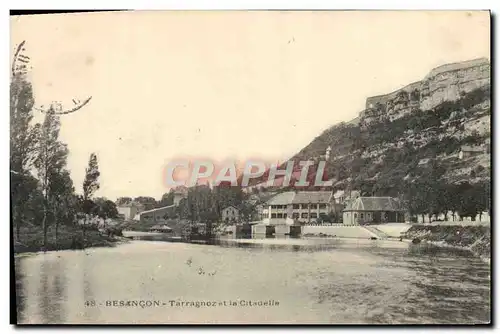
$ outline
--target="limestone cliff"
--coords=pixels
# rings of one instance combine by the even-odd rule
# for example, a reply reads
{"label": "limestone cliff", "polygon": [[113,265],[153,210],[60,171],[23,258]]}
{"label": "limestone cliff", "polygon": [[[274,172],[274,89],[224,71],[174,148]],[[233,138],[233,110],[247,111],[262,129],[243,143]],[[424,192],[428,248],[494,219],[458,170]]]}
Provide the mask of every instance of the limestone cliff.
{"label": "limestone cliff", "polygon": [[364,128],[374,121],[395,120],[418,110],[424,111],[431,110],[446,101],[456,101],[466,94],[479,88],[490,85],[490,77],[491,67],[489,61],[483,58],[457,63],[443,65],[431,70],[429,74],[421,81],[415,82],[389,94],[371,97],[367,98],[365,110],[360,113],[360,126]]}

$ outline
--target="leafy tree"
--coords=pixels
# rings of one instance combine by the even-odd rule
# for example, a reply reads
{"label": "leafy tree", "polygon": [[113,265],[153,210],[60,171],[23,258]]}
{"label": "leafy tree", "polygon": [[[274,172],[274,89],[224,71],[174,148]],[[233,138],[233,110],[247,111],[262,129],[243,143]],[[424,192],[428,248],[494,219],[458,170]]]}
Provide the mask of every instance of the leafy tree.
{"label": "leafy tree", "polygon": [[134,198],[134,201],[143,205],[144,205],[145,210],[149,210],[155,208],[157,204],[156,199],[152,197],[146,196],[141,196]]}
{"label": "leafy tree", "polygon": [[112,218],[116,218],[118,215],[117,207],[115,203],[108,199],[102,197],[94,199],[94,202],[96,206],[96,213],[100,218],[105,219]]}
{"label": "leafy tree", "polygon": [[22,222],[25,218],[25,213],[29,208],[30,203],[29,200],[37,187],[36,180],[33,184],[33,179],[29,172],[36,154],[36,150],[38,143],[38,139],[39,125],[32,125],[33,113],[32,109],[34,103],[31,84],[25,80],[23,76],[19,75],[15,75],[12,80],[10,86],[10,166],[11,188],[12,217],[15,228],[16,239],[19,240],[19,233]]}
{"label": "leafy tree", "polygon": [[175,191],[174,189],[169,189],[171,190],[167,193],[163,194],[161,200],[157,203],[157,207],[163,207],[173,205],[174,201]]}
{"label": "leafy tree", "polygon": [[94,194],[100,187],[99,179],[100,173],[98,167],[98,162],[96,153],[91,153],[89,160],[88,167],[86,168],[84,181],[83,184],[83,197],[85,201],[91,199]]}
{"label": "leafy tree", "polygon": [[130,197],[119,197],[116,202],[117,207],[118,206],[132,202],[132,198]]}
{"label": "leafy tree", "polygon": [[72,212],[72,207],[75,203],[72,197],[74,190],[73,183],[67,170],[58,171],[56,170],[52,170],[50,175],[49,192],[52,195],[49,197],[50,205],[55,222],[55,241],[57,246],[58,240],[58,234],[60,223],[64,221],[68,222],[72,220],[71,214]]}
{"label": "leafy tree", "polygon": [[[98,162],[96,153],[91,153],[89,159],[88,166],[85,171],[85,177],[83,183],[83,190],[82,209],[85,214],[90,215],[95,212],[96,208],[95,204],[92,200],[92,198],[95,193],[100,187],[99,179],[100,173],[98,167]],[[82,228],[82,232],[84,241],[85,241],[86,221],[83,222]]]}
{"label": "leafy tree", "polygon": [[41,128],[37,155],[34,162],[41,185],[42,192],[44,197],[43,204],[43,244],[45,250],[47,245],[47,239],[48,217],[50,209],[55,210],[54,206],[57,198],[60,180],[59,175],[63,173],[65,169],[67,161],[68,150],[66,145],[59,141],[60,121],[58,117],[51,108],[45,115],[44,121]]}

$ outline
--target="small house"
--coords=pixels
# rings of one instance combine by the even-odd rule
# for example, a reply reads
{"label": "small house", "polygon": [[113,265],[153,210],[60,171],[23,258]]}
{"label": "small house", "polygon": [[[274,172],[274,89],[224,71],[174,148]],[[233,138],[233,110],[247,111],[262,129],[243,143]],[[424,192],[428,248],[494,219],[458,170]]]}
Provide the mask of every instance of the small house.
{"label": "small house", "polygon": [[400,203],[397,199],[390,197],[359,197],[348,204],[343,212],[343,224],[348,225],[356,225],[369,224],[403,222],[405,217],[404,211],[401,207]]}
{"label": "small house", "polygon": [[228,223],[232,222],[233,223],[237,222],[239,219],[239,211],[236,207],[232,206],[227,206],[229,207],[224,208],[221,213],[221,217],[223,222]]}

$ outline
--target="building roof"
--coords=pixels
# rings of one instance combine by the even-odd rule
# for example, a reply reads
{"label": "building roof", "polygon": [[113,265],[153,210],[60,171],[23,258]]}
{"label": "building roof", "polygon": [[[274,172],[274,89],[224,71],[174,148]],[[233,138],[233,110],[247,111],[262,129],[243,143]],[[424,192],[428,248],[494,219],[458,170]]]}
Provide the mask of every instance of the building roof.
{"label": "building roof", "polygon": [[295,192],[291,191],[287,192],[285,192],[278,194],[267,201],[268,205],[282,205],[291,204],[295,196]]}
{"label": "building roof", "polygon": [[284,192],[277,195],[270,199],[267,204],[270,205],[279,205],[296,204],[319,203],[327,203],[331,200],[332,193],[328,191],[304,191],[298,192],[290,191],[288,192]]}
{"label": "building roof", "polygon": [[221,211],[227,210],[225,209],[231,208],[235,209],[239,211],[240,210],[236,207],[231,205],[226,207]]}
{"label": "building roof", "polygon": [[293,199],[292,203],[295,204],[319,203],[328,203],[332,197],[332,193],[329,191],[306,191],[302,192],[299,192],[295,193],[295,197]]}
{"label": "building roof", "polygon": [[399,202],[395,199],[391,197],[360,197],[353,201],[348,204],[344,211],[402,211]]}

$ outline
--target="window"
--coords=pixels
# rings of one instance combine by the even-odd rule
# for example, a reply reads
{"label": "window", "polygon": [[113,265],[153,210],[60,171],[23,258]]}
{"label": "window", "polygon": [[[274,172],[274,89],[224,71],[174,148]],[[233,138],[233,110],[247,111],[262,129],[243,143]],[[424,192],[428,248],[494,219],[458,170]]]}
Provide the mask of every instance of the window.
{"label": "window", "polygon": [[295,219],[299,218],[299,213],[293,213],[293,218]]}
{"label": "window", "polygon": [[293,209],[300,209],[300,205],[298,204],[294,204],[293,207]]}
{"label": "window", "polygon": [[275,209],[278,207],[275,205],[271,205],[271,209]]}
{"label": "window", "polygon": [[276,213],[272,213],[271,216],[271,218],[276,218]]}
{"label": "window", "polygon": [[284,213],[283,215],[283,219],[284,217],[286,220],[287,216],[287,213]]}
{"label": "window", "polygon": [[277,218],[283,218],[283,214],[282,213],[278,213],[277,216]]}
{"label": "window", "polygon": [[304,218],[308,218],[308,213],[302,213],[301,217]]}
{"label": "window", "polygon": [[361,220],[362,219],[364,218],[364,214],[362,212],[360,215]]}
{"label": "window", "polygon": [[325,209],[326,208],[326,204],[319,204],[319,208],[321,209]]}
{"label": "window", "polygon": [[354,218],[357,218],[357,213],[354,213]]}
{"label": "window", "polygon": [[311,218],[317,218],[317,213],[312,212],[311,214]]}

